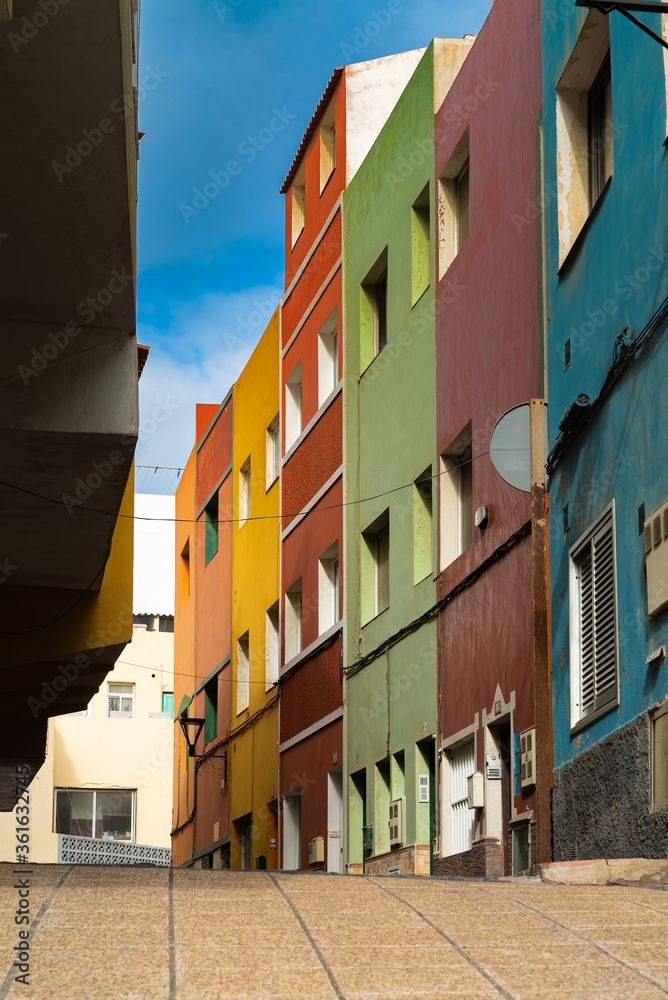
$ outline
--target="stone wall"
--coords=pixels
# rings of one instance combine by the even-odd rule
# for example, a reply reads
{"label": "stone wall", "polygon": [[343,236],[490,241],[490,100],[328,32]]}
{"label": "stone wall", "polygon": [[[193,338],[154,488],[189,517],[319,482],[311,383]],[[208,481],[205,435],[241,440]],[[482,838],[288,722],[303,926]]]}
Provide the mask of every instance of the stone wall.
{"label": "stone wall", "polygon": [[364,862],[364,873],[367,875],[388,874],[390,868],[399,868],[398,874],[405,875],[414,874],[430,876],[430,845],[422,845],[418,844],[371,857]]}
{"label": "stone wall", "polygon": [[650,726],[648,714],[644,714],[580,753],[572,761],[554,771],[553,811],[553,857],[554,861],[587,860],[602,858],[660,858],[668,856],[668,806],[651,811],[650,764]]}
{"label": "stone wall", "polygon": [[474,842],[471,850],[440,858],[434,858],[433,875],[444,876],[467,877],[475,878],[496,877],[501,876],[501,853],[500,842],[498,838],[489,837],[479,839]]}

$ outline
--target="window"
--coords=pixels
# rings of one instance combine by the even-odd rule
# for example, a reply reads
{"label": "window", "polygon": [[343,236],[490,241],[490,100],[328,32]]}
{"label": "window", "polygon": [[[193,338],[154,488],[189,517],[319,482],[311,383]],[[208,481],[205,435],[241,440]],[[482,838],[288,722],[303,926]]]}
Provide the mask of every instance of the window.
{"label": "window", "polygon": [[319,561],[319,613],[318,630],[320,635],[339,621],[339,545],[337,540],[321,557]]}
{"label": "window", "polygon": [[608,178],[612,172],[612,95],[610,57],[609,51],[588,94],[588,136],[589,158],[589,210],[591,210],[598,199]]}
{"label": "window", "polygon": [[205,744],[216,738],[217,734],[218,689],[218,677],[214,676],[204,687],[204,742]]}
{"label": "window", "polygon": [[279,681],[280,656],[279,623],[279,606],[277,601],[266,613],[265,654],[265,685],[267,690]]}
{"label": "window", "polygon": [[470,232],[469,165],[469,131],[467,127],[454,149],[439,179],[438,190],[439,260],[439,279],[441,279],[461,249]]}
{"label": "window", "polygon": [[337,385],[339,380],[338,373],[338,311],[336,308],[323,325],[318,334],[318,407],[322,405]]}
{"label": "window", "polygon": [[368,273],[361,285],[360,310],[361,368],[362,372],[387,344],[388,334],[388,252],[386,247],[383,252]]}
{"label": "window", "polygon": [[429,182],[425,187],[411,209],[411,305],[414,307],[430,284],[430,230],[431,216]]}
{"label": "window", "polygon": [[59,834],[131,842],[135,841],[135,792],[130,790],[93,790],[68,788],[55,790],[54,819],[54,831]]}
{"label": "window", "polygon": [[651,744],[652,766],[652,806],[656,807],[668,805],[668,703],[665,703],[653,713],[651,720]]}
{"label": "window", "polygon": [[611,505],[585,536],[570,550],[570,638],[571,660],[571,726],[596,713],[613,707],[618,701],[615,542],[614,535],[614,509]]}
{"label": "window", "polygon": [[322,193],[336,167],[336,143],[335,120],[335,105],[333,100],[323,117],[320,129],[320,193]]}
{"label": "window", "polygon": [[185,543],[181,552],[180,565],[180,578],[179,582],[180,606],[182,609],[190,595],[190,538],[188,538]]}
{"label": "window", "polygon": [[237,641],[237,674],[236,697],[236,713],[237,715],[249,708],[249,691],[250,687],[249,664],[249,633],[247,632]]}
{"label": "window", "polygon": [[218,494],[216,493],[210,500],[206,506],[204,511],[205,523],[205,566],[211,560],[218,550],[219,520],[219,513]]}
{"label": "window", "polygon": [[300,578],[286,591],[285,598],[285,658],[286,662],[300,653],[302,649],[302,579]]}
{"label": "window", "polygon": [[471,740],[449,751],[447,756],[449,765],[451,829],[451,854],[457,854],[471,849],[475,835],[476,821],[476,811],[468,808],[468,777],[475,772],[475,741]]}
{"label": "window", "polygon": [[305,170],[304,163],[302,163],[294,179],[291,190],[291,246],[293,249],[304,228],[305,222]]}
{"label": "window", "polygon": [[173,692],[162,692],[161,707],[162,714],[168,714],[173,720],[174,700],[174,696]]}
{"label": "window", "polygon": [[278,478],[280,471],[280,447],[279,424],[279,418],[278,413],[267,429],[266,434],[266,490],[268,490]]}
{"label": "window", "polygon": [[108,683],[107,708],[107,716],[110,718],[133,718],[134,714],[134,684],[128,684]]}
{"label": "window", "polygon": [[239,516],[238,525],[240,529],[250,516],[251,506],[251,460],[249,456],[242,466],[239,473]]}
{"label": "window", "polygon": [[575,46],[557,85],[556,129],[557,133],[557,203],[559,227],[559,265],[563,263],[613,171],[613,134],[609,18],[596,10],[591,10],[585,21]]}
{"label": "window", "polygon": [[362,534],[361,571],[362,575],[361,602],[362,623],[365,624],[389,607],[390,597],[390,562],[389,510],[385,510]]}
{"label": "window", "polygon": [[450,564],[473,543],[473,488],[472,431],[470,422],[455,439],[441,457],[440,515],[441,519],[440,531],[441,539],[441,570]]}
{"label": "window", "polygon": [[154,631],[156,619],[154,615],[140,614],[135,614],[133,617],[133,629],[140,631]]}
{"label": "window", "polygon": [[413,583],[417,584],[431,574],[432,568],[432,470],[430,465],[415,482],[413,490],[413,548],[414,562]]}
{"label": "window", "polygon": [[160,616],[158,630],[162,633],[167,633],[174,634],[174,616]]}
{"label": "window", "polygon": [[286,382],[285,399],[285,443],[286,453],[302,432],[302,366],[300,361],[295,367]]}

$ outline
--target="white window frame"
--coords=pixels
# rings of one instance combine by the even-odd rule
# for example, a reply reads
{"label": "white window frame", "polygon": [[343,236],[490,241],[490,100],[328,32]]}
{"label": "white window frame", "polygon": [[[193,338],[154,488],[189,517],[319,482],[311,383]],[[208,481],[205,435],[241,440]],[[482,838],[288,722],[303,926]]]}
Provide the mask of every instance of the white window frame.
{"label": "white window frame", "polygon": [[[130,788],[98,788],[94,789],[86,788],[67,787],[63,788],[58,787],[54,789],[53,802],[53,818],[52,829],[57,834],[57,805],[58,793],[85,792],[92,794],[92,815],[93,835],[95,830],[96,816],[96,798],[97,794],[131,794],[131,840],[120,839],[116,841],[112,840],[109,842],[126,843],[136,843],[136,800],[137,790]],[[89,839],[102,840],[106,842],[108,838],[97,838],[92,835]],[[59,836],[79,836],[82,834],[66,834],[60,833]]]}
{"label": "white window frame", "polygon": [[339,622],[340,581],[339,544],[337,540],[320,558],[318,565],[318,585],[319,589],[318,600],[318,631],[319,636]]}
{"label": "white window frame", "polygon": [[247,710],[249,706],[250,678],[250,654],[249,633],[248,631],[237,640],[236,713],[238,715]]}
{"label": "white window frame", "polygon": [[280,471],[280,454],[279,415],[277,414],[267,429],[266,434],[266,490],[267,492],[278,478]]}
{"label": "white window frame", "polygon": [[300,360],[286,381],[285,386],[285,449],[286,453],[298,439],[302,432],[303,426],[302,381],[302,365]]}
{"label": "white window frame", "polygon": [[[106,714],[107,718],[134,718],[135,714],[135,687],[134,683],[116,681],[107,683],[107,710]],[[130,698],[132,702],[132,707],[130,713],[121,711],[112,711],[109,706],[111,697]],[[132,689],[130,695],[126,692],[118,694],[113,694],[111,689],[116,687],[129,687]]]}
{"label": "white window frame", "polygon": [[338,348],[338,306],[333,311],[318,332],[318,407],[322,406],[325,401],[338,385],[339,379]]}
{"label": "white window frame", "polygon": [[285,659],[287,663],[300,653],[303,647],[303,641],[302,626],[303,622],[302,593],[302,579],[301,577],[285,592]]}
{"label": "white window frame", "polygon": [[250,516],[251,512],[251,457],[249,456],[239,470],[239,510],[238,527],[241,528]]}
{"label": "white window frame", "polygon": [[[588,725],[595,719],[607,713],[619,705],[619,649],[617,565],[615,500],[611,502],[569,550],[569,614],[571,713],[571,733]],[[581,706],[582,702],[582,671],[580,609],[579,561],[586,548],[594,542],[599,541],[607,530],[611,530],[612,544],[614,601],[614,615],[615,695],[599,706],[594,703],[592,710],[583,715]]]}
{"label": "white window frame", "polygon": [[476,756],[476,748],[475,737],[471,737],[458,745],[447,750],[446,758],[449,772],[450,852],[451,856],[471,850],[475,836],[477,822],[476,811],[468,808],[468,777],[475,772]]}
{"label": "white window frame", "polygon": [[268,609],[265,615],[265,690],[267,691],[278,682],[280,673],[280,621],[279,604],[277,600],[274,605]]}

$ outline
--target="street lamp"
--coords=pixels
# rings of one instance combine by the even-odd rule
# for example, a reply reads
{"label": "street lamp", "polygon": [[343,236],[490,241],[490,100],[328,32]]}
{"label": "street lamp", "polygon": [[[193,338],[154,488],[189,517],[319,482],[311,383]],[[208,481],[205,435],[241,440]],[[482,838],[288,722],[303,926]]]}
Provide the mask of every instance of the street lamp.
{"label": "street lamp", "polygon": [[668,42],[658,35],[632,14],[631,11],[650,13],[668,14],[668,4],[667,0],[624,0],[609,2],[605,0],[575,0],[575,7],[586,7],[597,10],[604,15],[608,15],[614,11],[617,11],[666,48],[668,48]]}
{"label": "street lamp", "polygon": [[[196,752],[195,752],[197,740],[205,724],[205,719],[190,718],[182,714],[179,719],[180,726],[184,735],[188,748],[188,757],[196,757]],[[189,732],[191,728],[195,731],[191,741],[189,736]]]}

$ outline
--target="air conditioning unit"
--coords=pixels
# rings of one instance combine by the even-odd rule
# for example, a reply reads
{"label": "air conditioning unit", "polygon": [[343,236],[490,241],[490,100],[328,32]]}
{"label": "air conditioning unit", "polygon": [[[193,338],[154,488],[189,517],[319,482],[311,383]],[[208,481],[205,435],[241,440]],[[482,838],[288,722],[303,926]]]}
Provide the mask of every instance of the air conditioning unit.
{"label": "air conditioning unit", "polygon": [[389,809],[389,821],[390,847],[400,846],[403,842],[402,802],[402,798],[390,802]]}
{"label": "air conditioning unit", "polygon": [[668,605],[668,502],[665,502],[661,507],[645,520],[644,531],[644,546],[646,562],[647,580],[648,614],[651,619]]}
{"label": "air conditioning unit", "polygon": [[309,864],[321,863],[324,862],[324,837],[316,837],[309,842]]}
{"label": "air conditioning unit", "polygon": [[520,756],[521,768],[520,772],[521,782],[521,787],[526,787],[536,785],[535,772],[535,727],[524,731],[520,735]]}
{"label": "air conditioning unit", "polygon": [[467,804],[469,809],[483,808],[484,804],[484,789],[483,774],[477,770],[467,778]]}

